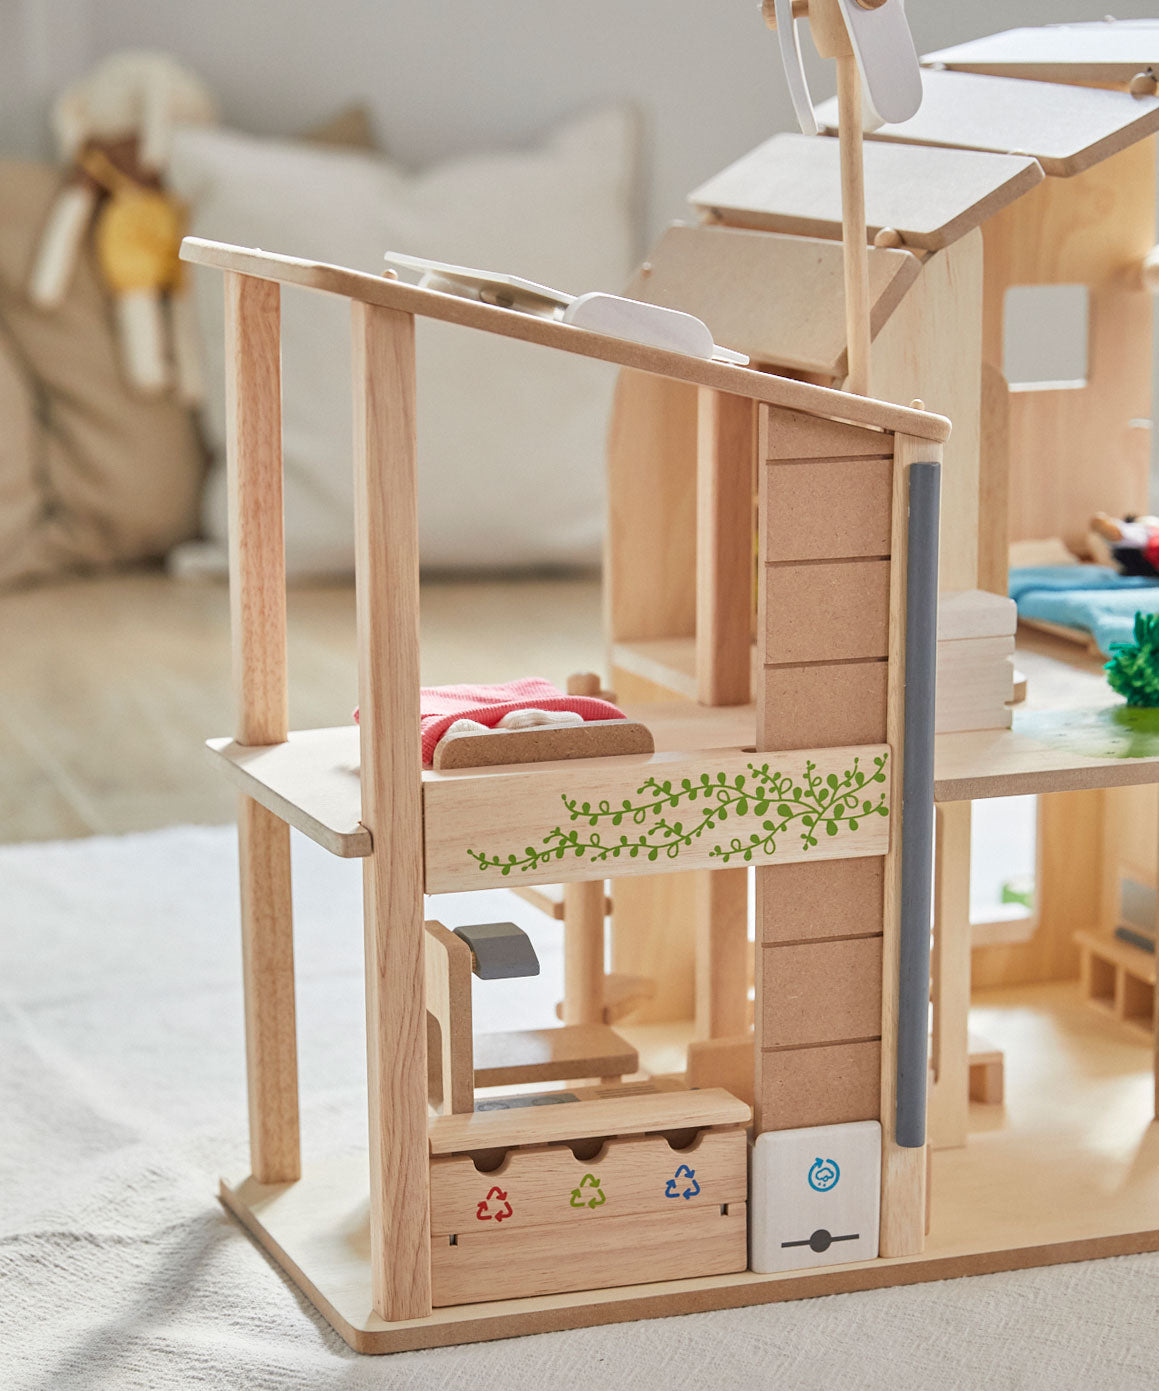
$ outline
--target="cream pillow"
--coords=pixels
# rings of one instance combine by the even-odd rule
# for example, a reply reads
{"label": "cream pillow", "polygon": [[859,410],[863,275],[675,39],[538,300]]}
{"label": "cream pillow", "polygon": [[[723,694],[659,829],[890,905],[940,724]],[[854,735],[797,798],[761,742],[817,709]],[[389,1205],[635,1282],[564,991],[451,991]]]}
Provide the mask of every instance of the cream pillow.
{"label": "cream pillow", "polygon": [[[628,276],[635,248],[632,193],[636,126],[629,112],[617,108],[575,120],[533,150],[471,155],[413,175],[381,156],[340,152],[209,129],[184,129],[175,138],[170,182],[191,205],[191,233],[380,273],[387,249],[519,274],[569,291],[618,290]],[[420,318],[418,325],[420,548],[425,567],[454,569],[586,564],[598,561],[603,527],[603,448],[615,372],[606,365]],[[349,572],[353,562],[348,306],[345,301],[288,288],[283,293],[283,395],[287,563],[295,574]],[[221,565],[225,542],[223,309],[220,273],[198,271],[195,291],[210,390],[204,425],[217,462],[206,488],[203,513],[206,542],[178,548],[175,570]]]}

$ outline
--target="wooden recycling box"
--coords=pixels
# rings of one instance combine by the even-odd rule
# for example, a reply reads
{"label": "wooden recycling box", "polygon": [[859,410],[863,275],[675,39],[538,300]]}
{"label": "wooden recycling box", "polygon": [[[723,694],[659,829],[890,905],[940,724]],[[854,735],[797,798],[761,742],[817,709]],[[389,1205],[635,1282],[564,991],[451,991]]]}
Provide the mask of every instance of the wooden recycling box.
{"label": "wooden recycling box", "polygon": [[441,1118],[431,1123],[431,1213],[433,1300],[441,1306],[737,1272],[747,1267],[747,1106],[725,1091],[666,1091],[589,1100],[562,1100]]}

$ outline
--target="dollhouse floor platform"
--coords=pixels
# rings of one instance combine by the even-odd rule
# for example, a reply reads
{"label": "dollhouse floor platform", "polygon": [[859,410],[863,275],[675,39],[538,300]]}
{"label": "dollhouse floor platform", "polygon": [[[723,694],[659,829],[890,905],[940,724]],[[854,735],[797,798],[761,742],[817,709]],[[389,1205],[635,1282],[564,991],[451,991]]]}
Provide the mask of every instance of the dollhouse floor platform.
{"label": "dollhouse floor platform", "polygon": [[1014,708],[1012,729],[941,735],[937,739],[935,798],[941,803],[979,798],[1159,783],[1159,711],[1129,710],[1106,682],[1101,661],[1073,643],[1022,627],[1018,634],[1014,666],[1027,677],[1027,700]]}
{"label": "dollhouse floor platform", "polygon": [[979,992],[970,1021],[1005,1053],[1007,1076],[1005,1105],[971,1105],[968,1146],[933,1154],[932,1226],[924,1254],[772,1276],[747,1273],[447,1308],[421,1320],[386,1325],[371,1312],[365,1156],[315,1166],[298,1184],[264,1187],[251,1180],[221,1183],[221,1199],[348,1343],[361,1352],[380,1353],[904,1284],[1159,1249],[1159,1126],[1154,1121],[1150,1046],[1128,1027],[1093,1013],[1081,1002],[1075,982]]}
{"label": "dollhouse floor platform", "polygon": [[[1028,700],[1014,710],[1013,728],[937,736],[935,798],[942,802],[1159,782],[1159,712],[1128,711],[1107,685],[1099,667],[1070,645],[1040,634],[1021,633],[1015,662],[1028,679]],[[287,743],[251,748],[222,737],[207,744],[215,763],[240,789],[338,856],[359,857],[370,853],[370,835],[361,824],[358,728],[353,726],[291,732]],[[625,706],[629,717],[647,725],[654,733],[657,755],[625,755],[641,764],[663,753],[746,747],[753,742],[755,717],[752,706],[706,707],[687,699],[665,703]],[[489,768],[485,774],[498,778],[525,771],[558,777],[558,763]],[[480,769],[424,774],[425,781],[478,775]],[[592,769],[607,760],[585,760]]]}
{"label": "dollhouse floor platform", "polygon": [[[285,743],[262,747],[246,746],[225,738],[210,739],[207,746],[218,767],[243,791],[338,856],[358,857],[370,854],[370,835],[360,823],[359,730],[354,725],[292,732]],[[646,725],[653,732],[657,753],[735,748],[753,744],[755,721],[753,707],[708,707],[685,701],[628,706],[629,717]],[[493,777],[531,770],[553,777],[561,765],[547,762],[527,765],[510,765],[482,770]],[[478,768],[446,772],[424,772],[424,781],[478,775]],[[643,767],[653,755],[622,755],[616,762],[634,760]],[[607,760],[591,759],[583,762],[591,768]]]}

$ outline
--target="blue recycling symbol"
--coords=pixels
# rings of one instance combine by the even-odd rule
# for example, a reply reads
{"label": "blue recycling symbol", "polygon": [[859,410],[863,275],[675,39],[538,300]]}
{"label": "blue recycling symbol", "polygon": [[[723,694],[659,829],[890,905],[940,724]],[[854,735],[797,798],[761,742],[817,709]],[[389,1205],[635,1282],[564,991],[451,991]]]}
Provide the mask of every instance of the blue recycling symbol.
{"label": "blue recycling symbol", "polygon": [[[679,1165],[673,1178],[667,1180],[665,1191],[666,1197],[690,1200],[701,1192],[700,1186],[695,1177],[695,1171],[685,1165]],[[681,1179],[688,1182],[681,1192],[680,1183]]]}
{"label": "blue recycling symbol", "polygon": [[819,1192],[826,1192],[835,1187],[840,1177],[840,1169],[836,1162],[829,1158],[824,1159],[817,1157],[810,1168],[808,1175],[808,1182],[811,1188]]}

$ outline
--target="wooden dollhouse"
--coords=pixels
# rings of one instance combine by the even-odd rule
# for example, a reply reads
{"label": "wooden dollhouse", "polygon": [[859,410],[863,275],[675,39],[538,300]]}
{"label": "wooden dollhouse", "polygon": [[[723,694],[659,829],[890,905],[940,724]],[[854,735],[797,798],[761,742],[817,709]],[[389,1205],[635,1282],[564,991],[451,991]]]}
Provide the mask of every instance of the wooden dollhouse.
{"label": "wooden dollhouse", "polygon": [[[888,400],[921,396],[955,422],[945,453],[941,541],[937,729],[946,735],[1011,726],[1013,605],[1006,599],[1009,543],[1054,537],[1080,548],[1095,510],[1148,511],[1155,225],[1156,28],[1103,22],[992,36],[927,58],[922,108],[911,120],[866,135],[871,385]],[[993,1048],[967,1039],[969,981],[986,988],[1095,976],[1089,992],[1123,1017],[1149,1019],[1154,955],[1110,941],[1125,890],[1155,887],[1156,797],[1150,786],[1114,791],[1099,778],[1077,790],[1039,799],[1035,913],[970,951],[970,802],[939,793],[931,1132],[938,1146],[965,1143],[970,1082],[994,1070]],[[818,110],[823,139],[778,134],[691,194],[700,222],[668,228],[625,293],[700,314],[719,336],[773,371],[834,386],[844,382],[848,363],[841,311],[842,211],[837,180],[836,104]],[[705,415],[689,388],[625,372],[619,384],[609,455],[608,604],[612,683],[634,699],[658,699],[668,692],[721,704],[749,699],[751,676],[742,659],[752,634],[714,621],[703,581],[710,560],[693,500],[704,465]],[[714,934],[730,931],[743,961],[748,889],[739,876],[734,887],[636,881],[615,894],[614,969],[651,985],[635,1016],[653,1023],[688,1021],[690,1076],[723,1079],[741,1096],[752,1096],[751,1030],[739,1008],[713,1010],[703,987]],[[1085,367],[1079,380],[1007,382],[1005,345],[1008,293],[1027,287],[1071,286],[1085,298]],[[1050,724],[1052,707],[1112,704],[1097,663],[1024,629],[1019,651],[1021,729]],[[681,952],[658,952],[646,926],[660,905]],[[643,496],[665,525],[645,531],[636,521]],[[733,593],[745,589],[744,564],[734,553]],[[733,926],[721,925],[726,892]]]}
{"label": "wooden dollhouse", "polygon": [[[937,509],[944,418],[739,367],[687,357],[378,277],[190,239],[184,257],[226,272],[237,737],[211,743],[219,766],[239,784],[252,1175],[222,1188],[223,1199],[355,1346],[378,1351],[732,1301],[730,1281],[747,1278],[745,1104],[723,1089],[690,1089],[671,1080],[574,1089],[561,1104],[474,1109],[473,1085],[635,1073],[638,1053],[609,1027],[583,1021],[602,985],[603,874],[619,882],[669,865],[729,876],[742,864],[785,866],[798,900],[760,890],[768,934],[786,939],[767,998],[795,1001],[793,1013],[761,1013],[761,1035],[800,1065],[770,1070],[769,1092],[756,1112],[757,1131],[784,1128],[816,1088],[857,1094],[859,1118],[883,1123],[880,1250],[897,1259],[920,1253],[924,1225],[927,930]],[[420,766],[413,322],[421,314],[670,377],[756,412],[763,479],[758,650],[769,669],[754,708],[675,701],[628,709],[653,735],[655,752],[437,770]],[[350,299],[353,323],[360,725],[354,728],[287,731],[279,419],[279,284],[303,285]],[[364,860],[371,1156],[361,1169],[302,1173],[299,1160],[289,870],[291,824],[338,854]],[[578,887],[599,932],[568,944],[564,1026],[536,1039],[540,1055],[482,1073],[472,1064],[465,945],[423,917],[423,894],[560,882]],[[817,473],[858,498],[857,524],[816,504]],[[783,734],[784,680],[816,708],[794,740]],[[831,670],[855,674],[865,699],[855,720],[832,695]],[[438,1024],[438,1116],[428,1117],[428,1012]],[[740,487],[724,452],[718,455],[721,496]],[[860,1039],[835,1050],[811,1046],[833,1030]],[[781,499],[806,510],[786,527]]]}
{"label": "wooden dollhouse", "polygon": [[[983,351],[984,227],[1058,181],[1036,157],[891,143],[888,134],[867,148],[869,226],[883,244],[868,250],[855,199],[834,214],[838,142],[822,137],[772,163],[779,193],[810,204],[803,226],[768,223],[764,178],[739,181],[758,196],[697,195],[719,225],[672,229],[630,293],[691,312],[757,366],[712,361],[395,279],[190,238],[182,257],[225,274],[235,737],[209,742],[215,765],[238,786],[251,1174],[222,1181],[221,1200],[349,1343],[383,1352],[1159,1248],[1159,1173],[1150,1052],[1118,1037],[1070,991],[995,1000],[1003,1047],[969,1050],[969,802],[1023,792],[1105,798],[1104,789],[1159,783],[1159,744],[1130,752],[1074,733],[1105,716],[1106,697],[1045,656],[1029,672],[1028,709],[1010,714],[1012,620],[985,530],[1009,497],[1003,385]],[[414,323],[419,315],[606,361],[623,371],[610,451],[609,640],[617,696],[640,744],[608,749],[554,730],[522,732],[507,762],[494,749],[424,767],[420,745]],[[359,724],[337,730],[288,730],[280,429],[280,285],[345,297],[352,315]],[[369,1141],[365,1158],[302,1168],[299,1142],[289,828],[363,864]],[[528,1035],[476,1036],[471,1025],[471,973],[484,974],[497,932],[452,933],[425,914],[424,896],[484,888],[520,891],[564,920],[563,1024]],[[891,177],[889,219],[874,213],[879,150],[899,169],[916,149],[947,164],[919,218],[911,183]],[[1009,1110],[964,1145],[972,1060],[975,1093],[994,1101],[1005,1065]],[[1051,870],[1104,830],[1098,814],[1060,817]],[[841,69],[843,142],[859,100],[852,55],[832,41]],[[603,971],[610,884],[614,971]],[[914,398],[951,403],[960,430]]]}

